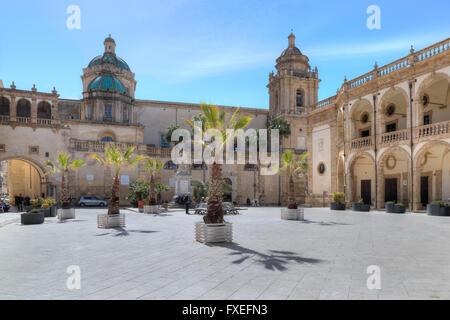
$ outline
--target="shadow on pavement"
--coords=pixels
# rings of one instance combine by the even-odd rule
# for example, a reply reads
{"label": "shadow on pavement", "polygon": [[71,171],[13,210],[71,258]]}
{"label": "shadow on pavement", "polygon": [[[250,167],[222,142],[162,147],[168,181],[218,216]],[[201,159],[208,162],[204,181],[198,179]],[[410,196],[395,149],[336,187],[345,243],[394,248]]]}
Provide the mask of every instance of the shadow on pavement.
{"label": "shadow on pavement", "polygon": [[256,251],[252,249],[242,247],[242,246],[232,243],[234,244],[216,245],[207,245],[212,247],[216,246],[223,247],[234,251],[229,254],[236,257],[237,255],[237,260],[233,261],[233,264],[240,264],[249,259],[254,259],[258,263],[262,264],[265,268],[274,271],[282,271],[287,269],[286,265],[291,262],[302,264],[314,264],[321,263],[322,260],[312,258],[308,258],[302,257],[293,252],[285,251],[269,250],[267,254]]}

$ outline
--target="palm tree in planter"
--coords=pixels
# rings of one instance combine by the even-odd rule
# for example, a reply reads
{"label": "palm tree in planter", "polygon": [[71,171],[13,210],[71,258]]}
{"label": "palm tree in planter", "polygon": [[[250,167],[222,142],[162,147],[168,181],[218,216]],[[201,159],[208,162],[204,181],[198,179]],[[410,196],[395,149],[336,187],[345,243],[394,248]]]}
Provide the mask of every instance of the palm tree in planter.
{"label": "palm tree in planter", "polygon": [[161,169],[163,165],[162,162],[153,160],[152,158],[148,158],[146,163],[145,166],[145,170],[150,173],[149,195],[149,204],[148,206],[144,206],[144,213],[148,213],[159,214],[160,212],[159,207],[157,204],[157,197],[155,185],[155,179],[156,175]]}
{"label": "palm tree in planter", "polygon": [[104,156],[102,157],[96,154],[93,154],[93,158],[97,160],[98,164],[104,167],[109,166],[114,169],[114,175],[112,187],[111,198],[109,205],[107,214],[98,214],[98,228],[106,228],[125,227],[125,216],[120,214],[120,185],[119,176],[122,168],[127,167],[134,167],[137,163],[146,157],[140,156],[132,157],[135,147],[131,147],[124,152],[119,147],[114,144],[110,144],[110,146],[105,148]]}
{"label": "palm tree in planter", "polygon": [[287,179],[288,187],[288,209],[281,209],[281,218],[285,220],[304,220],[304,214],[303,209],[299,209],[296,202],[295,193],[295,188],[294,177],[299,174],[305,175],[307,170],[309,169],[309,164],[307,160],[308,153],[304,153],[299,157],[297,161],[294,158],[294,154],[292,150],[288,150],[283,153],[282,157],[282,161],[283,167],[279,170],[285,173]]}
{"label": "palm tree in planter", "polygon": [[70,171],[76,170],[81,167],[84,166],[84,162],[80,160],[70,161],[70,155],[63,153],[58,154],[57,162],[47,161],[46,165],[51,169],[44,174],[48,175],[57,173],[61,173],[61,188],[60,201],[61,209],[58,209],[58,216],[59,220],[74,219],[75,217],[75,209],[70,207],[70,203],[68,194],[66,178]]}
{"label": "palm tree in planter", "polygon": [[[211,165],[210,178],[207,201],[207,212],[203,219],[205,223],[196,223],[196,237],[197,241],[206,243],[221,242],[231,242],[231,224],[223,222],[224,213],[222,208],[223,192],[222,164],[217,163],[216,158]],[[235,135],[227,135],[227,129],[231,129],[235,130],[244,129],[252,119],[246,116],[239,116],[240,108],[237,109],[232,116],[228,120],[226,112],[213,105],[201,104],[203,124],[203,128],[196,127],[192,120],[186,120],[187,123],[190,124],[194,131],[202,130],[202,138],[204,132],[211,129],[219,131],[222,135],[222,150],[228,141]],[[204,144],[204,141],[195,141],[193,142]],[[215,141],[216,145],[221,142]]]}

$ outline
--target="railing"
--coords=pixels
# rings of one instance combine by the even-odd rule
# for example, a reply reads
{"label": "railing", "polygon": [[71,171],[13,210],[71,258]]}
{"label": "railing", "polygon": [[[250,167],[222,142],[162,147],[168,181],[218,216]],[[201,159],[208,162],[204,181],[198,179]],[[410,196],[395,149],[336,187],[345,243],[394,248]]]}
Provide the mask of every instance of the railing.
{"label": "railing", "polygon": [[450,47],[450,38],[447,39],[433,45],[423,49],[415,53],[412,51],[411,55],[404,57],[386,65],[376,69],[361,76],[351,80],[345,83],[344,84],[340,91],[344,91],[342,90],[355,88],[365,84],[373,80],[409,67],[410,67],[412,63],[425,61],[426,60],[448,51]]}
{"label": "railing", "polygon": [[27,117],[16,117],[16,122],[19,123],[27,124],[31,124],[31,118]]}
{"label": "railing", "polygon": [[441,122],[424,126],[418,127],[415,130],[415,138],[419,139],[420,138],[436,136],[450,133],[450,121],[444,121],[446,122]]}
{"label": "railing", "polygon": [[351,148],[354,149],[362,149],[370,147],[373,145],[373,139],[370,135],[369,137],[358,138],[351,141]]}
{"label": "railing", "polygon": [[8,115],[0,115],[0,122],[9,122],[10,120],[10,116]]}
{"label": "railing", "polygon": [[334,97],[331,97],[327,99],[320,101],[315,104],[314,108],[321,108],[323,107],[331,104],[336,100],[337,96],[332,96]]}
{"label": "railing", "polygon": [[415,54],[416,60],[416,61],[420,62],[435,56],[449,50],[450,46],[450,38],[449,38],[445,40],[419,51]]}
{"label": "railing", "polygon": [[52,120],[50,119],[42,119],[38,118],[37,120],[37,124],[42,125],[52,125]]}
{"label": "railing", "polygon": [[386,133],[380,135],[378,140],[381,145],[395,143],[407,140],[409,140],[408,130],[400,130],[402,131],[398,131]]}

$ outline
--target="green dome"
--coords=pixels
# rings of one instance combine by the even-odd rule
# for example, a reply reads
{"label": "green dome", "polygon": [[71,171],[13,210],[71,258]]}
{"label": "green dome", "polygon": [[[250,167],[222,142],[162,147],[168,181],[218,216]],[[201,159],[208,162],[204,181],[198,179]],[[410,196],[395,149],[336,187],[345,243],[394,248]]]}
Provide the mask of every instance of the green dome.
{"label": "green dome", "polygon": [[88,91],[102,90],[115,91],[123,93],[126,93],[125,87],[123,85],[120,80],[117,79],[117,78],[110,75],[100,75],[93,80],[89,86]]}
{"label": "green dome", "polygon": [[127,63],[122,59],[116,56],[114,53],[106,52],[104,55],[93,58],[87,67],[91,67],[99,65],[106,63],[109,63],[115,65],[115,66],[123,69],[129,71],[131,71]]}

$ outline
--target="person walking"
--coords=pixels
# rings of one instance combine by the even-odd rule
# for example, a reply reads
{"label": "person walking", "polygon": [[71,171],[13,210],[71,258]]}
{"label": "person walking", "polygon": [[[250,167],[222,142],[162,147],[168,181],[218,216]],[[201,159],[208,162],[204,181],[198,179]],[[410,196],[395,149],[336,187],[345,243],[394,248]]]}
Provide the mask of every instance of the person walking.
{"label": "person walking", "polygon": [[22,194],[19,194],[18,198],[17,196],[17,203],[16,203],[18,210],[18,212],[22,212],[23,210],[23,205],[24,197],[23,199]]}
{"label": "person walking", "polygon": [[191,200],[190,196],[186,196],[186,202],[185,200],[186,210],[186,214],[189,214],[189,208],[192,201]]}

